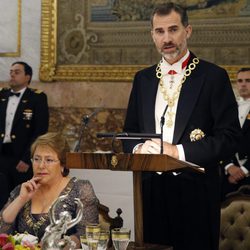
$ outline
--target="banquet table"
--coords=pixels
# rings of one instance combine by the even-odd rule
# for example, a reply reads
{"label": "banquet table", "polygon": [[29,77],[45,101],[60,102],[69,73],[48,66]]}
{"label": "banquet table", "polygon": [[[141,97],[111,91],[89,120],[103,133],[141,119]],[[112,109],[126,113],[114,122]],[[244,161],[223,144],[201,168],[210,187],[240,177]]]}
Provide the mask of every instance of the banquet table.
{"label": "banquet table", "polygon": [[[173,250],[173,247],[169,246],[158,245],[154,244],[149,244],[145,243],[144,246],[140,247],[139,246],[135,246],[134,242],[130,242],[128,247],[127,250]],[[114,247],[112,247],[107,250],[114,250]]]}

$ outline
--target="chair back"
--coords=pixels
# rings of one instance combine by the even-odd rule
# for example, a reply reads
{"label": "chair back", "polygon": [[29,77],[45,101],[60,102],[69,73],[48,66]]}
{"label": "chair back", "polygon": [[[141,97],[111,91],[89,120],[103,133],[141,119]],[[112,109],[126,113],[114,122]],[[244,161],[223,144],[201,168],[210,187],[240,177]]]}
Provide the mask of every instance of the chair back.
{"label": "chair back", "polygon": [[99,213],[99,221],[102,230],[106,230],[110,231],[110,238],[108,244],[108,248],[112,247],[111,232],[112,229],[115,228],[119,228],[123,227],[123,220],[121,216],[122,211],[119,207],[116,211],[117,216],[113,218],[109,215],[109,209],[108,207],[104,205],[99,203],[98,207]]}
{"label": "chair back", "polygon": [[221,209],[221,218],[220,239],[220,245],[219,250],[250,250],[250,185],[246,185],[241,187],[237,190],[239,191],[228,194],[226,199],[223,203]]}

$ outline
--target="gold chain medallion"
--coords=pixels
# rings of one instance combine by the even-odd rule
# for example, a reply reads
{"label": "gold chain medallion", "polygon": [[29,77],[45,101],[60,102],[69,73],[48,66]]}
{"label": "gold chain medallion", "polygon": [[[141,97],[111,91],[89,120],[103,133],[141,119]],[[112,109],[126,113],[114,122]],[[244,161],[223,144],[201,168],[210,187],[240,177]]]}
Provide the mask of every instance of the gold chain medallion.
{"label": "gold chain medallion", "polygon": [[190,76],[192,72],[196,67],[196,66],[199,62],[199,59],[197,58],[193,58],[192,63],[190,63],[184,72],[184,75],[180,83],[177,87],[177,89],[172,95],[171,97],[169,93],[168,94],[167,88],[164,86],[162,73],[161,70],[161,64],[163,63],[162,59],[159,63],[156,68],[156,76],[159,80],[160,78],[159,86],[160,84],[160,90],[162,94],[164,99],[167,103],[168,105],[168,109],[167,114],[168,118],[166,122],[166,126],[168,127],[172,127],[173,125],[173,118],[175,114],[172,110],[175,105],[176,100],[180,97],[179,96],[182,86],[186,80],[186,78]]}

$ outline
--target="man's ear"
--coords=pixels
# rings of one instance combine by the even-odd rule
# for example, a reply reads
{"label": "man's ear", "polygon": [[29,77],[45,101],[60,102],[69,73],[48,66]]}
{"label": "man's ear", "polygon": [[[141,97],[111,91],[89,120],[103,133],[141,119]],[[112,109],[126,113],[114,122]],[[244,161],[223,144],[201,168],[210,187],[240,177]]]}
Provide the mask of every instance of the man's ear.
{"label": "man's ear", "polygon": [[153,41],[155,42],[154,35],[153,34],[153,30],[151,30],[151,36]]}
{"label": "man's ear", "polygon": [[25,75],[27,83],[29,84],[31,80],[31,76],[29,75]]}
{"label": "man's ear", "polygon": [[184,29],[186,30],[187,38],[188,40],[191,36],[192,32],[192,27],[193,26],[189,25]]}

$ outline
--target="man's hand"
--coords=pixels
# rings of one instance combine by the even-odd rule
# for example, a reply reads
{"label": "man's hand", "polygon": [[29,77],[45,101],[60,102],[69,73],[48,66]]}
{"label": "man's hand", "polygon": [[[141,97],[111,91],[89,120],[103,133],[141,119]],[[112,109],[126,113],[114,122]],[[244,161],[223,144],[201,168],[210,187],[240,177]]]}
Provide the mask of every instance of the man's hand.
{"label": "man's hand", "polygon": [[237,182],[245,178],[246,176],[242,169],[237,166],[233,165],[231,165],[227,170],[227,171],[229,175],[228,179],[230,183],[237,184]]}
{"label": "man's hand", "polygon": [[[160,154],[161,142],[159,139],[151,139],[153,140],[148,140],[144,143],[138,147],[138,149],[133,153],[144,154]],[[178,159],[179,155],[178,156],[178,151],[176,146],[168,143],[167,142],[163,142],[163,153]]]}
{"label": "man's hand", "polygon": [[19,172],[23,172],[23,173],[28,171],[29,167],[29,165],[22,161],[19,161],[19,162],[16,167],[17,171]]}
{"label": "man's hand", "polygon": [[166,142],[164,142],[163,145],[163,153],[168,155],[174,158],[179,159],[179,154],[177,148],[177,146],[175,145],[170,144]]}
{"label": "man's hand", "polygon": [[237,184],[237,182],[234,178],[234,177],[229,175],[228,178],[229,183],[233,184]]}

